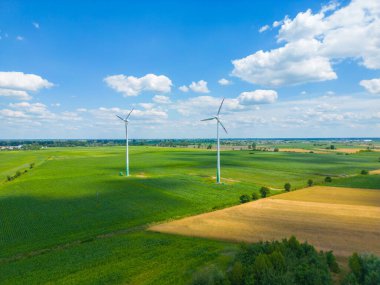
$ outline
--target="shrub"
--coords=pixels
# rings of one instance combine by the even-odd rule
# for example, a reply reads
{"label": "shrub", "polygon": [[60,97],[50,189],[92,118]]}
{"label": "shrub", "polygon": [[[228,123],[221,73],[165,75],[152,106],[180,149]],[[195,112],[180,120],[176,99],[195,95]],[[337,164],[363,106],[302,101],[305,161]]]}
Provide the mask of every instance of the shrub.
{"label": "shrub", "polygon": [[329,183],[332,182],[332,178],[330,176],[326,176],[328,177],[325,177],[325,182]]}
{"label": "shrub", "polygon": [[313,186],[314,183],[312,179],[309,179],[307,182],[307,183],[309,187]]}
{"label": "shrub", "polygon": [[252,193],[252,200],[254,201],[259,199],[260,198],[257,192],[253,192],[255,193]]}
{"label": "shrub", "polygon": [[249,195],[245,194],[244,194],[240,196],[240,203],[246,203],[250,201],[250,199]]}
{"label": "shrub", "polygon": [[31,169],[34,167],[35,163],[34,162],[30,164],[29,167]]}
{"label": "shrub", "polygon": [[279,152],[279,148],[275,147],[274,150],[274,152]]}
{"label": "shrub", "polygon": [[12,181],[13,179],[13,177],[9,175],[7,175],[7,181]]}
{"label": "shrub", "polygon": [[20,176],[21,174],[21,172],[20,171],[16,171],[16,173],[14,177],[16,178]]}
{"label": "shrub", "polygon": [[369,174],[368,170],[362,170],[361,173],[363,175],[368,175]]}
{"label": "shrub", "polygon": [[291,184],[289,183],[285,183],[284,188],[286,192],[289,192],[291,189]]}
{"label": "shrub", "polygon": [[267,197],[270,193],[270,189],[267,187],[261,187],[260,192],[262,198],[263,198]]}

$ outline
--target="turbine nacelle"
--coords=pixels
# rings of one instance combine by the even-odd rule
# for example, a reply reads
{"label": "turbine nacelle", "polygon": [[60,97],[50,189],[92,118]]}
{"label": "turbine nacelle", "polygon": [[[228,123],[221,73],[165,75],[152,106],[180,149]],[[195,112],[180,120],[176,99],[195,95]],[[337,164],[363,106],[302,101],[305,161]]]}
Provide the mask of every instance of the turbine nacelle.
{"label": "turbine nacelle", "polygon": [[128,118],[129,118],[131,114],[134,109],[132,109],[125,118],[122,117],[118,115],[116,115],[118,118],[126,123],[130,122],[129,121]]}
{"label": "turbine nacelle", "polygon": [[225,132],[228,133],[226,129],[221,121],[219,117],[220,112],[225,99],[224,97],[223,99],[218,110],[217,115],[216,115],[212,117],[201,120],[201,121],[205,121],[216,120],[218,124],[220,124]]}

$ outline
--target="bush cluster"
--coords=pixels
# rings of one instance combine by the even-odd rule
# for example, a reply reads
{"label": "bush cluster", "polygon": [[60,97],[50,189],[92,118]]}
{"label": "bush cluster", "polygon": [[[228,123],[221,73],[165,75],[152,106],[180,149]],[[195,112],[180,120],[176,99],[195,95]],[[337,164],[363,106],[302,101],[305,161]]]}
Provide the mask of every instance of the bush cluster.
{"label": "bush cluster", "polygon": [[317,252],[314,247],[306,243],[300,243],[294,236],[289,239],[285,239],[281,241],[263,242],[247,245],[242,245],[240,249],[226,271],[222,271],[214,267],[209,267],[195,274],[192,283],[194,285],[216,284],[235,285],[247,284],[264,285],[270,284],[293,285],[301,284],[303,285],[332,284],[331,271],[336,272],[340,270],[332,252]]}
{"label": "bush cluster", "polygon": [[[23,172],[19,171],[20,170],[16,171],[17,172],[13,175],[7,175],[6,179],[7,181],[11,181],[17,178],[23,174],[23,173],[27,173],[29,171],[25,169]],[[30,163],[29,165],[29,169],[32,169],[35,165],[34,161],[33,163]]]}
{"label": "bush cluster", "polygon": [[[7,181],[11,181],[15,179],[20,176],[21,176],[22,173],[20,171],[16,171],[16,172],[13,176],[9,175],[7,175]],[[28,171],[26,170],[24,170],[24,173]]]}
{"label": "bush cluster", "polygon": [[253,201],[258,200],[260,198],[258,194],[259,193],[254,192],[253,194],[252,192],[251,198],[249,195],[245,194],[241,195],[239,199],[240,199],[240,203],[244,203],[248,202],[252,200]]}
{"label": "bush cluster", "polygon": [[366,255],[368,254],[359,255],[355,253],[349,258],[349,265],[350,271],[345,277],[343,281],[343,285],[357,285],[355,284],[365,285],[380,284],[380,258],[373,255]]}

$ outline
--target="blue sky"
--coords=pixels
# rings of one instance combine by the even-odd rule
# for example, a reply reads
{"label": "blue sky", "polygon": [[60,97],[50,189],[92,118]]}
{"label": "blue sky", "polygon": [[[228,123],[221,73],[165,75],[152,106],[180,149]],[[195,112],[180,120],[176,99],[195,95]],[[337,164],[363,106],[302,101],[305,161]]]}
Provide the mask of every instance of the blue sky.
{"label": "blue sky", "polygon": [[131,117],[131,138],[179,138],[214,137],[215,125],[198,121],[215,113],[223,96],[227,98],[222,111],[223,120],[230,133],[224,137],[331,137],[380,136],[380,4],[370,0],[350,1],[105,1],[2,1],[0,6],[0,138],[123,138],[123,125],[113,116],[125,114],[132,107],[136,109]]}

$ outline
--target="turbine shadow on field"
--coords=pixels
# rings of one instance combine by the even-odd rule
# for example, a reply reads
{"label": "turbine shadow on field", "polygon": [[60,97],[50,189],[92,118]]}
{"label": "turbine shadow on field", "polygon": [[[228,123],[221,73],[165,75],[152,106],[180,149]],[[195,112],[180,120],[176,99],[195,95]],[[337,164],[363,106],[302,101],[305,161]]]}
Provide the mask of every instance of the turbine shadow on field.
{"label": "turbine shadow on field", "polygon": [[[194,214],[212,210],[213,207],[220,207],[230,205],[237,201],[238,194],[234,191],[227,191],[227,186],[217,188],[213,183],[206,183],[200,179],[189,178],[188,176],[176,176],[172,177],[150,177],[146,178],[122,177],[115,179],[82,182],[86,188],[78,195],[75,189],[63,187],[52,190],[51,195],[45,193],[42,197],[30,195],[20,195],[0,198],[0,246],[1,250],[0,258],[14,255],[20,253],[45,248],[79,239],[87,239],[96,235],[148,224],[173,218],[182,217],[190,213]],[[27,182],[20,181],[16,188],[26,186]],[[57,191],[66,191],[63,198],[59,198]],[[220,190],[227,196],[224,200],[220,200]],[[79,181],[76,186],[81,186]]]}

